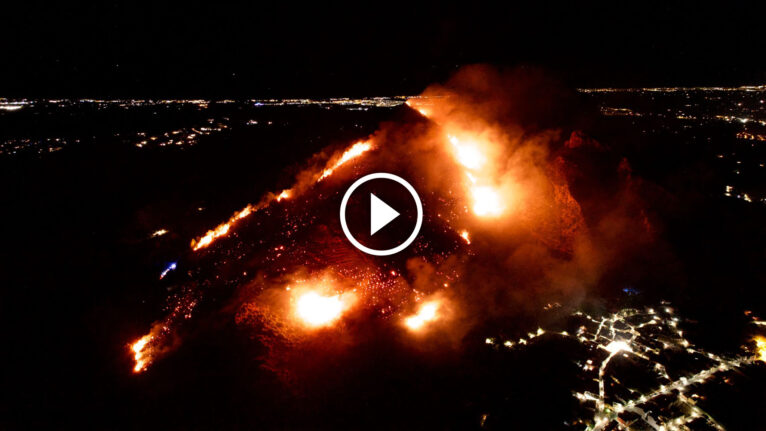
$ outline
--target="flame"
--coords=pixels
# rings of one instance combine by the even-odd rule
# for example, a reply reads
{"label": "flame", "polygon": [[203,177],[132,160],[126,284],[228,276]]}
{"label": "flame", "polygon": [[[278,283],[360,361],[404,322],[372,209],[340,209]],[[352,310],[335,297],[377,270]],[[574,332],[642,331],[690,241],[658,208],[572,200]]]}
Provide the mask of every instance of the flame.
{"label": "flame", "polygon": [[366,141],[361,141],[356,143],[344,152],[338,160],[331,167],[327,167],[322,173],[318,179],[317,182],[321,181],[332,174],[339,167],[351,160],[363,154],[373,148],[371,143]]}
{"label": "flame", "polygon": [[466,230],[462,230],[464,231],[461,231],[460,235],[466,243],[470,245],[471,243],[469,235],[469,232]]}
{"label": "flame", "polygon": [[474,203],[473,204],[473,211],[478,216],[497,216],[501,215],[503,211],[503,207],[499,193],[494,188],[486,186],[475,186],[470,189]]}
{"label": "flame", "polygon": [[276,198],[277,202],[279,202],[283,200],[288,199],[290,198],[292,194],[292,190],[290,189],[285,189],[287,190],[283,190]]}
{"label": "flame", "polygon": [[447,135],[447,140],[451,143],[452,153],[456,161],[465,168],[465,174],[469,181],[467,186],[470,197],[474,214],[480,217],[494,217],[502,215],[504,211],[504,206],[501,195],[495,187],[488,185],[494,183],[493,179],[488,177],[490,172],[485,168],[489,160],[481,149],[485,148],[489,150],[490,144],[480,139],[462,140],[453,135]]}
{"label": "flame", "polygon": [[475,170],[480,168],[485,164],[486,160],[481,152],[475,144],[463,144],[455,136],[447,136],[454,149],[455,156],[458,162],[465,167],[471,170]]}
{"label": "flame", "polygon": [[350,306],[351,300],[349,294],[325,296],[315,291],[307,291],[299,296],[296,301],[295,313],[302,323],[310,327],[319,327],[328,326],[336,322]]}
{"label": "flame", "polygon": [[[467,180],[465,186],[467,197],[474,214],[479,217],[498,217],[504,214],[509,200],[507,178],[502,177],[503,165],[497,159],[502,150],[496,130],[488,126],[484,126],[480,118],[467,122],[458,115],[454,115],[453,106],[445,99],[409,98],[406,104],[435,122],[443,131],[449,151],[456,163],[460,165]],[[433,112],[428,109],[423,109],[425,105],[433,108]]]}
{"label": "flame", "polygon": [[423,304],[415,314],[404,319],[404,323],[410,330],[417,331],[424,327],[428,323],[434,321],[438,318],[438,312],[441,304],[436,299]]}
{"label": "flame", "polygon": [[147,334],[139,339],[130,346],[134,354],[135,365],[133,371],[137,373],[144,371],[147,367],[150,361],[150,349],[147,348],[147,344],[155,338],[151,334]]}
{"label": "flame", "polygon": [[[279,195],[269,194],[260,201],[262,202],[256,205],[249,204],[244,208],[233,215],[230,219],[213,229],[209,230],[199,239],[193,240],[191,244],[193,251],[197,251],[208,246],[219,238],[227,235],[234,224],[253,213],[270,205],[272,201],[280,202],[293,196],[293,189],[285,189]],[[373,145],[367,141],[361,141],[356,143],[349,148],[330,166],[325,168],[317,180],[318,182],[331,175],[338,167],[359,156],[373,148]]]}
{"label": "flame", "polygon": [[760,336],[754,336],[753,340],[756,344],[756,359],[763,362],[766,362],[766,337]]}
{"label": "flame", "polygon": [[238,221],[246,217],[252,213],[253,209],[253,205],[249,205],[244,208],[235,214],[226,222],[209,231],[202,237],[198,240],[192,242],[192,247],[194,251],[196,251],[209,245],[218,238],[226,235],[229,231],[232,225]]}
{"label": "flame", "polygon": [[416,110],[423,116],[427,118],[431,115],[430,111],[421,106],[415,106],[416,102],[412,99],[409,99],[404,103],[408,106]]}

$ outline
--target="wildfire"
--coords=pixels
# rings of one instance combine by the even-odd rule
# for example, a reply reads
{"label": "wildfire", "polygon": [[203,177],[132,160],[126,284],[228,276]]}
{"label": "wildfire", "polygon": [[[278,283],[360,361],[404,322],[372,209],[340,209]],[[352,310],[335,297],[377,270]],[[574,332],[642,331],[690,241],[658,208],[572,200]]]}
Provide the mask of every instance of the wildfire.
{"label": "wildfire", "polygon": [[410,329],[414,331],[420,330],[425,325],[430,322],[435,321],[438,317],[437,313],[439,310],[440,304],[436,299],[422,304],[418,311],[415,314],[404,319],[404,324]]}
{"label": "wildfire", "polygon": [[309,291],[300,295],[296,300],[295,313],[298,318],[306,325],[310,327],[321,327],[330,325],[337,321],[350,306],[352,298],[347,294],[340,294],[329,296],[325,296],[320,294],[315,291]]}
{"label": "wildfire", "polygon": [[[219,238],[227,235],[234,224],[252,213],[268,206],[273,201],[280,202],[293,196],[293,189],[285,189],[279,195],[269,194],[257,205],[248,204],[245,208],[236,213],[227,221],[221,224],[214,229],[208,230],[205,235],[198,239],[193,240],[191,244],[193,251],[197,251],[208,246]],[[317,183],[330,175],[340,166],[370,150],[374,146],[369,142],[365,141],[361,141],[356,143],[349,148],[330,166],[325,168],[317,180]]]}
{"label": "wildfire", "polygon": [[327,167],[322,173],[318,179],[317,182],[321,181],[332,174],[339,167],[351,160],[363,154],[373,148],[371,142],[361,141],[356,143],[344,152],[338,160],[331,167]]}
{"label": "wildfire", "polygon": [[766,337],[760,336],[754,336],[753,340],[756,344],[756,359],[766,363]]}
{"label": "wildfire", "polygon": [[482,217],[495,217],[503,214],[504,206],[500,195],[494,187],[486,185],[493,182],[487,176],[486,169],[482,171],[489,161],[481,149],[489,144],[479,145],[480,139],[464,141],[452,135],[446,135],[451,145],[453,155],[456,161],[465,168],[465,174],[469,181],[468,190],[473,204],[472,208],[475,215]]}
{"label": "wildfire", "polygon": [[131,345],[131,349],[134,354],[135,365],[133,369],[134,372],[137,373],[144,371],[147,367],[149,363],[150,359],[149,354],[149,350],[147,344],[155,338],[151,334],[147,334],[141,338]]}
{"label": "wildfire", "polygon": [[254,209],[252,205],[249,205],[244,208],[232,216],[228,221],[209,231],[202,237],[198,240],[192,242],[192,247],[194,251],[196,251],[209,245],[218,238],[226,235],[229,231],[232,225],[251,214]]}

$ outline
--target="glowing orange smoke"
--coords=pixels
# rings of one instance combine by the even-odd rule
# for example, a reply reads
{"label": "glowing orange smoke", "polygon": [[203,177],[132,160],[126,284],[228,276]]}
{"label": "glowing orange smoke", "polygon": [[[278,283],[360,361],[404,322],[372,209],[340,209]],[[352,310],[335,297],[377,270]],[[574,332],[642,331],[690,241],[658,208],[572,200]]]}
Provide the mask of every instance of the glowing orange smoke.
{"label": "glowing orange smoke", "polygon": [[417,331],[424,327],[428,323],[434,321],[438,318],[438,312],[441,304],[436,299],[422,304],[418,311],[415,314],[404,319],[404,323],[410,330]]}
{"label": "glowing orange smoke", "polygon": [[331,167],[327,167],[322,173],[318,179],[317,182],[321,181],[332,174],[339,167],[351,160],[363,154],[373,148],[371,142],[361,141],[356,143],[344,152],[341,156]]}
{"label": "glowing orange smoke", "polygon": [[144,371],[147,367],[150,361],[149,350],[147,344],[155,338],[151,334],[147,334],[141,338],[131,345],[131,349],[134,354],[135,365],[133,369],[134,372],[137,373]]}
{"label": "glowing orange smoke", "polygon": [[756,344],[756,359],[766,363],[766,337],[760,336],[754,336],[753,340]]}
{"label": "glowing orange smoke", "polygon": [[330,325],[336,322],[350,306],[353,301],[352,293],[340,294],[326,296],[314,291],[307,291],[299,295],[295,303],[295,314],[302,323],[307,326],[316,328]]}

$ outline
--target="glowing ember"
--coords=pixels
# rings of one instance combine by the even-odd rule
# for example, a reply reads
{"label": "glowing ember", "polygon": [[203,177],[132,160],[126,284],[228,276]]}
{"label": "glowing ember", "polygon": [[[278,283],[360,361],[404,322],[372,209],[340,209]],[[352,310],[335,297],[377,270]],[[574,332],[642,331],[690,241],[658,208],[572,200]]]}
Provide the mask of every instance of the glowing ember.
{"label": "glowing ember", "polygon": [[152,234],[151,237],[158,237],[166,234],[169,232],[165,229],[159,229]]}
{"label": "glowing ember", "polygon": [[473,208],[474,213],[479,216],[498,216],[503,213],[503,209],[499,195],[492,187],[484,186],[471,187],[471,192],[474,203]]}
{"label": "glowing ember", "polygon": [[296,314],[307,326],[319,327],[328,325],[340,318],[345,307],[341,295],[329,296],[323,296],[315,292],[307,292],[299,297],[296,303]]}
{"label": "glowing ember", "polygon": [[332,166],[325,169],[317,181],[321,181],[332,174],[335,170],[350,160],[355,158],[372,149],[372,143],[362,141],[355,144],[343,153],[341,157]]}
{"label": "glowing ember", "polygon": [[131,349],[134,353],[135,367],[134,365],[133,372],[138,373],[144,371],[147,367],[150,359],[148,353],[147,344],[153,340],[153,336],[149,334],[144,336],[131,345]]}
{"label": "glowing ember", "polygon": [[766,337],[760,336],[756,336],[752,339],[756,344],[756,359],[766,363]]}
{"label": "glowing ember", "polygon": [[424,303],[417,312],[417,313],[405,319],[404,323],[409,329],[417,331],[422,328],[425,324],[433,321],[438,318],[437,313],[440,304],[436,301],[429,301],[431,302]]}

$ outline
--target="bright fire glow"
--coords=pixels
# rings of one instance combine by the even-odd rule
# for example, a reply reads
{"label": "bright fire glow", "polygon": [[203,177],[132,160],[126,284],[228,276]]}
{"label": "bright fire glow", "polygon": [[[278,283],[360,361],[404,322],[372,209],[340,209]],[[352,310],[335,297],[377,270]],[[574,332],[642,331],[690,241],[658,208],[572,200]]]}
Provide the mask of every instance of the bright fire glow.
{"label": "bright fire glow", "polygon": [[471,243],[469,235],[469,232],[466,230],[462,230],[464,231],[461,231],[460,235],[466,243],[470,245]]}
{"label": "bright fire glow", "polygon": [[149,342],[153,340],[153,336],[149,334],[144,336],[131,345],[131,349],[134,353],[135,365],[133,371],[137,373],[144,371],[148,365],[149,361],[147,345]]}
{"label": "bright fire glow", "polygon": [[[263,200],[260,204],[256,205],[249,204],[243,209],[234,215],[227,221],[221,224],[214,229],[209,230],[200,238],[192,241],[192,250],[197,251],[208,246],[219,238],[227,235],[234,224],[252,213],[265,207],[275,200],[279,202],[293,196],[293,189],[285,189],[280,194]],[[360,141],[348,148],[332,166],[326,167],[320,176],[317,180],[317,183],[330,175],[340,166],[373,148],[373,146],[370,142]]]}
{"label": "bright fire glow", "polygon": [[252,213],[253,209],[252,205],[248,205],[243,209],[235,214],[226,222],[209,231],[202,237],[198,240],[192,242],[192,247],[194,251],[196,251],[209,245],[218,238],[226,235],[229,231],[232,225],[238,221],[246,217]]}
{"label": "bright fire glow", "polygon": [[762,362],[766,362],[766,337],[760,336],[756,336],[752,339],[756,342],[756,358]]}
{"label": "bright fire glow", "polygon": [[493,182],[487,178],[487,173],[481,171],[487,163],[487,159],[481,150],[482,146],[476,141],[465,142],[452,135],[446,135],[452,147],[455,160],[465,168],[465,174],[470,182],[468,187],[473,203],[473,211],[477,216],[484,217],[493,217],[501,215],[504,209],[501,197],[497,190],[493,187],[485,184]]}
{"label": "bright fire glow", "polygon": [[458,162],[465,167],[469,169],[474,170],[481,168],[485,161],[484,157],[478,148],[474,145],[462,143],[454,136],[449,136],[449,139],[455,151],[455,155]]}
{"label": "bright fire glow", "polygon": [[409,99],[404,103],[408,106],[418,111],[421,115],[425,117],[429,117],[430,116],[430,112],[426,109],[422,107],[413,106],[415,105],[413,99]]}
{"label": "bright fire glow", "polygon": [[479,216],[497,216],[503,213],[503,208],[499,194],[492,187],[484,186],[471,187],[471,192],[474,203],[473,208],[474,213]]}
{"label": "bright fire glow", "polygon": [[276,200],[279,202],[285,199],[289,199],[291,196],[291,190],[287,189],[285,190],[284,190],[277,196]]}
{"label": "bright fire glow", "polygon": [[419,330],[427,323],[431,322],[437,319],[438,317],[437,313],[439,309],[439,302],[434,300],[424,303],[417,312],[416,314],[408,317],[404,320],[404,324],[411,330]]}
{"label": "bright fire glow", "polygon": [[372,145],[370,142],[360,141],[355,144],[344,152],[340,158],[332,166],[325,169],[317,181],[321,181],[332,174],[335,170],[344,164],[353,159],[372,149]]}
{"label": "bright fire glow", "polygon": [[323,296],[315,292],[306,292],[297,299],[296,306],[296,314],[307,326],[318,327],[325,326],[331,324],[341,317],[343,312],[346,307],[343,300],[340,295],[328,296]]}

